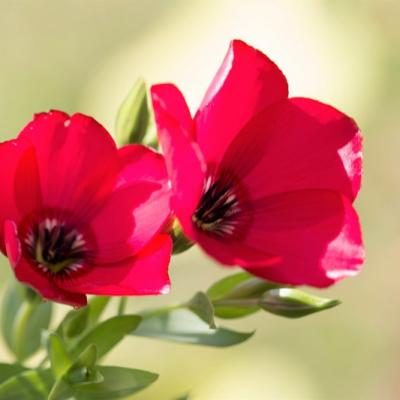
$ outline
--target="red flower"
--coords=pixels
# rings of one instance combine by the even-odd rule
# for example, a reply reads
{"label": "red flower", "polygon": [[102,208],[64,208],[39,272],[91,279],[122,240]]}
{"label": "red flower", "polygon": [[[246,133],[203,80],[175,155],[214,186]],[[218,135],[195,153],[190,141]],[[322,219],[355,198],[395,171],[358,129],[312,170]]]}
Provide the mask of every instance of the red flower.
{"label": "red flower", "polygon": [[327,286],[344,277],[356,274],[363,262],[364,254],[358,217],[352,205],[360,186],[362,156],[361,151],[361,133],[352,119],[330,106],[307,98],[288,98],[288,89],[285,77],[275,64],[260,52],[238,40],[232,42],[228,52],[193,120],[183,97],[176,87],[169,84],[152,86],[152,97],[161,144],[164,152],[173,190],[173,207],[186,235],[192,240],[199,243],[206,252],[223,264],[232,265],[236,264],[261,277],[288,284],[305,284],[321,287]]}
{"label": "red flower", "polygon": [[104,128],[91,118],[80,114],[70,116],[57,110],[36,115],[33,121],[27,125],[16,139],[0,145],[0,157],[2,161],[2,173],[0,179],[0,222],[4,227],[4,235],[0,236],[2,249],[8,256],[17,279],[33,287],[45,298],[64,303],[79,306],[86,304],[86,294],[113,295],[139,295],[164,293],[169,289],[168,267],[171,251],[170,238],[160,232],[170,215],[170,198],[164,161],[162,156],[142,146],[132,145],[118,150],[112,138]]}

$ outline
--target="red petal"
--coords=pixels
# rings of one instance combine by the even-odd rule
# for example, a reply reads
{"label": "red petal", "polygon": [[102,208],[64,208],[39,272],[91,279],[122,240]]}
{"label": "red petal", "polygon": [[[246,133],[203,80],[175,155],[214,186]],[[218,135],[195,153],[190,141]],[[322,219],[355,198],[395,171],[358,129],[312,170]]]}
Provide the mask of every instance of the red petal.
{"label": "red petal", "polygon": [[[118,165],[118,157],[114,141],[104,128],[93,119],[77,113],[71,117],[59,111],[53,111],[36,115],[34,119],[21,133],[18,140],[23,139],[29,140],[35,147],[44,203],[49,207],[56,207],[67,208],[79,211],[83,217],[87,213],[90,202],[96,203],[99,197],[103,198],[106,194],[105,190],[108,180],[112,181],[111,175],[117,171]],[[110,183],[107,190],[110,191],[112,187]]]}
{"label": "red petal", "polygon": [[177,89],[172,85],[158,85],[151,88],[151,93],[160,142],[164,155],[169,176],[171,180],[173,195],[172,203],[174,211],[181,223],[184,230],[187,235],[193,237],[192,222],[192,216],[199,202],[203,188],[205,170],[205,166],[196,144],[190,140],[185,120],[179,112],[180,120],[176,119],[176,113],[173,106],[180,101],[181,96]]}
{"label": "red petal", "polygon": [[285,77],[275,64],[265,55],[259,51],[238,40],[234,40],[231,44],[227,54],[208,90],[195,118],[197,133],[197,140],[208,163],[218,163],[227,148],[234,138],[251,118],[269,105],[288,96],[288,87]]}
{"label": "red petal", "polygon": [[189,137],[193,138],[193,121],[187,104],[182,94],[176,86],[172,84],[158,84],[151,87],[151,92],[152,100],[157,102],[157,104],[170,114],[171,117],[176,121]]}
{"label": "red petal", "polygon": [[112,194],[103,209],[94,218],[90,224],[96,239],[97,246],[96,263],[110,263],[119,261],[132,256],[143,248],[163,227],[170,214],[170,207],[169,203],[170,195],[168,189],[155,182],[138,182],[129,186],[118,189]]}
{"label": "red petal", "polygon": [[40,176],[35,147],[30,145],[20,156],[14,177],[14,191],[16,204],[21,216],[25,216],[40,210],[43,202],[42,198]]}
{"label": "red petal", "polygon": [[135,182],[142,181],[158,182],[166,187],[168,178],[164,158],[161,154],[147,147],[140,145],[128,145],[119,149],[118,152],[122,165],[119,175],[118,187],[127,186]]}
{"label": "red petal", "polygon": [[43,298],[53,301],[78,307],[85,306],[87,302],[86,295],[74,293],[61,289],[48,279],[32,264],[23,258],[21,258],[21,244],[18,238],[15,224],[11,221],[6,221],[4,231],[7,253],[8,256],[16,277],[19,281],[28,285],[40,293]]}
{"label": "red petal", "polygon": [[[6,218],[11,219],[18,223],[24,216],[17,207],[17,203],[15,195],[15,178],[17,171],[22,169],[21,166],[20,161],[24,154],[28,151],[30,146],[25,141],[15,140],[0,143],[0,157],[2,164],[2,172],[0,175],[0,226],[2,227]],[[0,231],[0,246],[3,252],[5,250],[2,228]],[[21,193],[20,200],[24,198],[29,201],[31,194],[27,191],[26,193]],[[20,179],[18,186],[19,190],[24,188],[20,185],[21,181]]]}
{"label": "red petal", "polygon": [[361,133],[352,119],[332,107],[310,99],[297,98],[283,101],[265,110],[245,127],[229,148],[222,163],[222,168],[232,172],[244,185],[252,198],[259,198],[283,192],[306,189],[326,189],[341,192],[353,201],[359,190],[362,170]]}
{"label": "red petal", "polygon": [[140,145],[126,146],[119,150],[119,154],[122,165],[117,179],[116,188],[101,210],[94,218],[90,224],[96,237],[98,248],[96,262],[103,263],[109,263],[119,261],[132,256],[139,251],[161,231],[171,213],[170,204],[170,191],[168,185],[166,168],[162,155]]}
{"label": "red petal", "polygon": [[77,278],[72,278],[58,283],[66,290],[70,290],[79,293],[116,296],[121,295],[151,295],[164,294],[168,292],[170,284],[168,274],[168,267],[170,259],[172,247],[171,240],[168,235],[160,235],[145,249],[135,257],[115,264],[94,265],[88,269],[87,273]]}
{"label": "red petal", "polygon": [[247,234],[246,243],[250,243],[255,247],[268,251],[281,257],[277,263],[264,269],[260,268],[246,268],[251,272],[264,278],[287,284],[299,285],[304,284],[320,287],[327,286],[347,276],[355,275],[362,266],[364,258],[364,251],[358,217],[350,202],[346,198],[335,192],[311,190],[278,194],[253,203],[253,223]]}
{"label": "red petal", "polygon": [[217,238],[198,231],[196,239],[199,244],[206,252],[223,265],[228,266],[250,266],[253,268],[264,267],[267,265],[275,264],[277,261],[277,256],[257,248],[248,243],[237,240],[227,240]]}

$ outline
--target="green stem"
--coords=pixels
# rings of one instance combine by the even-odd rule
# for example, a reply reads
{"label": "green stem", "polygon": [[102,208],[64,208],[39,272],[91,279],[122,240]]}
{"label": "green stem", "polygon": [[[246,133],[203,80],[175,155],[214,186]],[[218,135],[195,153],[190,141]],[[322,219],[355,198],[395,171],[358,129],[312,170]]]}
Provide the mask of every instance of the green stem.
{"label": "green stem", "polygon": [[27,329],[29,321],[35,309],[36,301],[26,301],[21,308],[17,314],[14,324],[14,334],[13,341],[15,353],[20,361],[24,358],[24,347],[26,340],[29,340]]}
{"label": "green stem", "polygon": [[125,312],[127,305],[127,297],[120,297],[119,301],[118,310],[118,315],[123,315]]}

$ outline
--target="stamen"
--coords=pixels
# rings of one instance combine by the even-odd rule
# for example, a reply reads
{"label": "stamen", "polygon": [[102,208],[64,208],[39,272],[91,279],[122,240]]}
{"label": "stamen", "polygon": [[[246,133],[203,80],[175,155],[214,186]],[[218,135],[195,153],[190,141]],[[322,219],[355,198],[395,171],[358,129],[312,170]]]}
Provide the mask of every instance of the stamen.
{"label": "stamen", "polygon": [[28,252],[39,269],[45,272],[49,272],[53,274],[57,274],[61,273],[69,275],[71,272],[75,272],[82,268],[83,262],[87,254],[87,250],[86,242],[83,235],[74,228],[67,225],[66,223],[55,218],[47,218],[29,229],[24,240]]}
{"label": "stamen", "polygon": [[240,221],[240,215],[242,210],[239,189],[235,182],[231,179],[210,176],[205,180],[204,191],[200,203],[193,217],[193,221],[199,229],[218,236],[230,236],[234,234]]}

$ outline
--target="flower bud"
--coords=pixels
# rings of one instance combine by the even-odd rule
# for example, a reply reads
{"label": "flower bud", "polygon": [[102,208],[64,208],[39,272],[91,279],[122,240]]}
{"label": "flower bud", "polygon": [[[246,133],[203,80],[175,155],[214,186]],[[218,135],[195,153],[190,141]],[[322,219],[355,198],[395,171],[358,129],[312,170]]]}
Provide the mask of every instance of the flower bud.
{"label": "flower bud", "polygon": [[153,120],[152,112],[148,102],[147,89],[146,82],[142,79],[138,79],[126,98],[123,102],[117,114],[116,127],[117,142],[121,146],[129,144],[144,144],[154,148],[158,146],[155,127]]}
{"label": "flower bud", "polygon": [[259,299],[259,306],[265,310],[274,314],[290,318],[298,318],[320,311],[329,309],[341,303],[337,300],[326,299],[311,295],[294,288],[281,288],[269,290]]}

